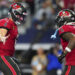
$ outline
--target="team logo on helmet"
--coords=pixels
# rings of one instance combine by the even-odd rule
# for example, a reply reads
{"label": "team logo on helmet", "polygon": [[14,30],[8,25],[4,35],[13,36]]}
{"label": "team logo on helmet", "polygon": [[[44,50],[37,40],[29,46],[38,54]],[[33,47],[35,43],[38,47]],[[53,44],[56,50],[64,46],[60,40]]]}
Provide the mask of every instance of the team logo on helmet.
{"label": "team logo on helmet", "polygon": [[15,4],[17,3],[15,3],[10,6],[14,9],[22,8],[20,7],[22,6]]}
{"label": "team logo on helmet", "polygon": [[75,22],[75,14],[72,10],[66,9],[62,10],[58,13],[58,14],[56,18],[56,22],[59,27],[60,27],[65,24],[69,22]]}
{"label": "team logo on helmet", "polygon": [[60,17],[70,17],[71,16],[70,12],[66,11],[60,11],[59,14]]}

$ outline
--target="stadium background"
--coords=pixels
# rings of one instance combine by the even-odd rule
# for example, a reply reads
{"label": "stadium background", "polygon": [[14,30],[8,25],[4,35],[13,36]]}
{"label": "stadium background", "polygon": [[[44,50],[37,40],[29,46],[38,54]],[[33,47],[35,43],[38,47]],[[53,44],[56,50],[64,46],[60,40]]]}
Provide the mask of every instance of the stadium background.
{"label": "stadium background", "polygon": [[[55,18],[58,12],[62,9],[70,9],[74,11],[75,11],[75,0],[14,0],[15,2],[23,2],[21,3],[25,4],[26,7],[28,12],[28,15],[26,19],[26,23],[24,25],[20,26],[19,27],[19,34],[16,44],[15,49],[16,47],[16,51],[14,57],[16,57],[20,63],[19,64],[20,67],[22,72],[22,75],[31,75],[32,71],[31,65],[30,64],[33,56],[36,55],[36,50],[37,52],[38,48],[44,48],[42,49],[46,52],[44,53],[47,54],[51,47],[59,47],[59,49],[62,49],[60,43],[59,35],[56,36],[58,37],[54,40],[50,38],[52,34],[53,34],[57,27],[56,26],[55,22]],[[13,0],[4,0],[0,0],[0,19],[10,16],[8,15],[8,11],[11,3],[12,5],[13,1]],[[27,55],[31,55],[27,57],[26,57]],[[31,50],[28,52],[26,51]]]}

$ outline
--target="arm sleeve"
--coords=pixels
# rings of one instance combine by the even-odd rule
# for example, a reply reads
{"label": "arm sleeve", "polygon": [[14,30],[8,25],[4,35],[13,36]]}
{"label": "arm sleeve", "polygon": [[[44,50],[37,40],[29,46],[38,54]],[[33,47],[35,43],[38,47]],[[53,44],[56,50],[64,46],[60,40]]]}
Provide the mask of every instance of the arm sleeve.
{"label": "arm sleeve", "polygon": [[59,36],[61,37],[64,33],[71,32],[70,30],[70,26],[66,25],[65,25],[59,28]]}
{"label": "arm sleeve", "polygon": [[11,26],[9,20],[8,19],[6,20],[4,19],[0,21],[0,28],[4,28],[8,30],[10,30]]}

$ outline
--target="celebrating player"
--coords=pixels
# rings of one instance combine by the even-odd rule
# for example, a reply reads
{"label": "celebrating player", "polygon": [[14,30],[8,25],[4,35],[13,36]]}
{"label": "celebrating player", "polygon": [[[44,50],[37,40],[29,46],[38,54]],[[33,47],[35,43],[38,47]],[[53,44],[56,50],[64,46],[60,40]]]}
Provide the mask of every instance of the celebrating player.
{"label": "celebrating player", "polygon": [[9,13],[10,16],[11,14],[11,17],[2,19],[0,21],[0,69],[4,74],[5,75],[21,75],[19,68],[15,62],[12,58],[13,55],[15,51],[14,45],[15,47],[15,41],[17,37],[18,33],[18,30],[17,25],[21,25],[25,23],[25,21],[27,13],[26,8],[20,3],[14,3],[13,5],[12,3]]}
{"label": "celebrating player", "polygon": [[63,9],[65,10],[62,10],[58,13],[57,18],[56,20],[59,27],[59,34],[61,39],[61,43],[63,48],[63,54],[59,57],[59,61],[61,61],[65,56],[66,60],[66,65],[64,73],[61,75],[75,75],[75,13],[72,11],[67,9]]}

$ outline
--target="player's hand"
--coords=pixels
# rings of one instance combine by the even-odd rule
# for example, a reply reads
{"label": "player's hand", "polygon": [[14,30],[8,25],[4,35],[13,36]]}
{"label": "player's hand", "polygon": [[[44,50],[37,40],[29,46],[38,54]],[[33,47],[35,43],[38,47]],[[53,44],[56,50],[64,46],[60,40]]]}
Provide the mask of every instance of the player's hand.
{"label": "player's hand", "polygon": [[11,34],[8,35],[4,37],[3,38],[0,34],[0,38],[4,45],[6,41],[9,37],[10,35]]}
{"label": "player's hand", "polygon": [[59,56],[58,59],[58,60],[62,65],[63,60],[62,62],[63,59],[62,56]]}
{"label": "player's hand", "polygon": [[62,55],[58,57],[59,62],[62,63],[62,61],[68,52],[66,50],[63,54],[62,52]]}

